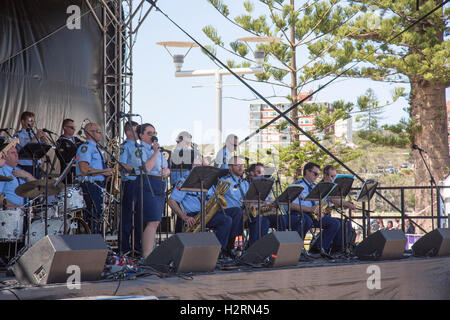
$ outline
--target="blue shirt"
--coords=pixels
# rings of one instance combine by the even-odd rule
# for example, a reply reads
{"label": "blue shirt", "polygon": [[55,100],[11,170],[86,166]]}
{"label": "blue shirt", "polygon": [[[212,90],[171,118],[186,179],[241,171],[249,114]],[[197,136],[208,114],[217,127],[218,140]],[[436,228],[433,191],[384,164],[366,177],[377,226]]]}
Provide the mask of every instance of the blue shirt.
{"label": "blue shirt", "polygon": [[[141,161],[139,156],[139,152],[142,151],[142,159],[144,163],[151,157],[154,153],[153,147],[142,140],[141,146],[135,150],[132,160],[131,160],[135,169],[140,167]],[[158,152],[161,153],[157,157],[154,165],[150,172],[147,172],[147,174],[157,176],[162,176],[161,172],[162,168],[167,168],[168,164],[166,159],[162,153],[163,152]]]}
{"label": "blue shirt", "polygon": [[[26,129],[22,129],[15,134],[19,138],[19,142],[17,146],[17,150],[20,152],[21,149],[26,145],[32,141],[30,140],[35,137],[34,133],[32,131],[28,132],[27,133]],[[21,160],[23,159],[19,160],[19,165],[26,166],[33,166],[33,160]],[[37,163],[40,163],[40,160],[37,160]],[[30,138],[31,135],[31,139]]]}
{"label": "blue shirt", "polygon": [[[80,157],[76,162],[76,175],[82,175],[79,167],[79,163],[83,161],[88,163],[91,168],[96,169],[105,169],[105,164],[103,156],[100,150],[95,142],[91,140],[86,140],[86,142],[77,149],[76,158]],[[80,177],[76,178],[80,181],[84,180],[89,182],[96,181],[104,181],[105,177],[102,175],[95,175],[97,176]]]}
{"label": "blue shirt", "polygon": [[[309,194],[315,186],[317,184],[308,182],[305,178],[301,178],[301,179],[294,183],[295,184],[303,186],[304,188],[300,196],[304,200]],[[309,201],[301,200],[301,206],[308,207],[312,207],[319,202],[317,201]],[[299,204],[299,200],[298,197],[292,202],[298,204]]]}
{"label": "blue shirt", "polygon": [[[172,192],[170,198],[174,200],[180,204],[184,212],[186,213],[201,212],[201,196],[200,192],[185,191],[181,191],[179,188],[181,187],[185,180],[185,178],[181,178]],[[206,201],[206,195],[205,198]]]}
{"label": "blue shirt", "polygon": [[6,176],[15,178],[11,181],[7,182],[0,182],[0,193],[4,194],[7,200],[13,203],[18,206],[22,206],[24,203],[24,198],[19,196],[15,193],[15,189],[20,185],[26,182],[25,180],[17,177],[13,176],[12,171],[21,169],[17,167],[14,168],[6,164],[0,170],[0,174]]}
{"label": "blue shirt", "polygon": [[[132,166],[133,166],[133,164],[132,159],[136,150],[136,145],[135,141],[129,140],[128,139],[123,143],[121,144],[119,162]],[[125,174],[122,174],[122,181],[132,181],[136,179],[136,176],[129,176]]]}
{"label": "blue shirt", "polygon": [[[222,181],[230,183],[230,187],[224,195],[224,197],[227,203],[227,208],[238,207],[242,207],[244,198],[249,188],[249,183],[245,180],[240,177],[236,177],[230,173],[220,179]],[[215,186],[208,191],[208,197],[210,197],[214,194]]]}

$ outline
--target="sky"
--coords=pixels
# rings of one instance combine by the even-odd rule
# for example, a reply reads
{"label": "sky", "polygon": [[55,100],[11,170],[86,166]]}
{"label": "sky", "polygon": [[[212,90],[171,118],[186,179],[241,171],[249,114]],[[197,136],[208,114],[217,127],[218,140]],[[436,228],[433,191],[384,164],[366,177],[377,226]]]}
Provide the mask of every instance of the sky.
{"label": "sky", "polygon": [[[176,78],[172,58],[165,48],[155,43],[162,41],[192,41],[160,12],[152,10],[136,34],[133,50],[133,113],[141,114],[143,122],[154,124],[161,145],[173,145],[179,132],[185,130],[193,134],[193,141],[199,144],[214,143],[215,127],[215,93],[213,77],[196,77]],[[205,0],[176,1],[160,0],[156,4],[172,20],[203,45],[212,45],[211,41],[204,35],[202,28],[208,25],[213,25],[226,44],[241,37],[250,36],[245,31],[233,25],[223,17]],[[223,76],[223,140],[230,133],[236,133],[241,139],[249,134],[249,104],[258,102],[253,93],[232,76]],[[368,88],[373,88],[381,104],[391,101],[391,92],[398,84],[390,84],[361,79],[339,79],[313,96],[314,101],[331,101],[342,100],[356,104],[357,97],[364,94]],[[186,56],[182,70],[217,69],[216,65],[197,48],[192,48]],[[386,108],[382,116],[381,124],[393,124],[408,116],[403,110],[409,104],[401,97],[397,102]],[[252,82],[247,82],[265,97],[287,94],[279,88]],[[237,5],[230,8],[232,18],[244,12],[243,7]],[[217,55],[224,63],[230,56],[217,47]],[[188,50],[184,48],[168,48],[172,54],[185,54]],[[317,90],[317,83],[305,87],[302,91]],[[270,98],[270,102],[286,101],[282,98]],[[305,57],[298,57],[299,66]],[[133,120],[140,122],[140,117]]]}

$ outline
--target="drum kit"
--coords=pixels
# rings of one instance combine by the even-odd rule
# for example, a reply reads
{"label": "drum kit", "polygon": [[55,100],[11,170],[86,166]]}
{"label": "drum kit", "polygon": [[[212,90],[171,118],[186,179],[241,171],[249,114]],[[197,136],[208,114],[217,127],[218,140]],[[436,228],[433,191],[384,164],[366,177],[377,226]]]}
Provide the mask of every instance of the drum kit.
{"label": "drum kit", "polygon": [[[20,185],[15,189],[15,193],[21,197],[31,199],[25,206],[16,208],[8,208],[4,205],[0,209],[0,243],[16,243],[25,241],[26,246],[31,246],[41,239],[45,236],[45,223],[47,222],[47,235],[78,234],[86,234],[91,233],[87,224],[82,218],[83,211],[86,207],[82,190],[78,185],[68,185],[64,187],[63,183],[56,186],[51,183],[47,183],[47,195],[51,201],[47,203],[47,219],[45,219],[45,202],[40,204],[34,204],[35,200],[44,194],[46,186],[45,180],[35,180]],[[11,181],[13,178],[0,175],[0,181]],[[28,219],[26,213],[29,212]],[[24,228],[27,224],[28,228]]]}

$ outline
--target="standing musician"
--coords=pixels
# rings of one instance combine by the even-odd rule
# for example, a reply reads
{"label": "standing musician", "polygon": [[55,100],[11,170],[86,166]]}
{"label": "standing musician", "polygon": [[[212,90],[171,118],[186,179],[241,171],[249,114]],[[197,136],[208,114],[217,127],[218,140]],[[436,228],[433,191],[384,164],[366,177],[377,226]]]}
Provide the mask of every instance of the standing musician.
{"label": "standing musician", "polygon": [[[81,184],[83,191],[87,209],[87,214],[85,218],[88,223],[92,233],[101,233],[101,227],[102,223],[101,218],[103,200],[103,196],[101,188],[105,187],[106,177],[112,176],[112,168],[106,168],[106,164],[103,155],[98,146],[98,142],[102,140],[102,132],[100,126],[95,123],[88,123],[84,128],[86,138],[86,142],[79,146],[75,157],[79,158],[76,162],[76,174]],[[86,177],[79,177],[81,176],[88,176]]]}
{"label": "standing musician", "polygon": [[[326,165],[323,169],[323,182],[333,182],[336,177],[337,173],[335,168],[331,165]],[[337,219],[340,227],[333,241],[332,249],[336,251],[342,251],[342,239],[341,224],[341,220]],[[345,226],[345,234],[344,239],[347,241],[343,244],[346,246],[350,240],[352,236],[353,232],[351,221],[347,221],[347,223]],[[342,208],[347,209],[356,210],[357,208],[353,203],[343,200],[342,203]],[[334,205],[339,208],[341,207],[341,199],[330,199],[328,201],[329,205]]]}
{"label": "standing musician", "polygon": [[[56,149],[57,147],[56,155],[59,160],[60,164],[60,173],[62,173],[66,167],[75,156],[79,147],[82,143],[84,142],[74,135],[75,133],[75,122],[71,119],[64,119],[62,125],[63,134],[60,136],[56,142]],[[75,169],[74,165],[67,176],[67,184],[74,184]]]}
{"label": "standing musician", "polygon": [[[136,193],[135,186],[136,176],[133,176],[122,174],[122,218],[122,230],[120,242],[120,252],[126,252],[130,251],[130,238],[133,225],[132,221],[134,212],[133,210],[136,199]],[[126,140],[121,144],[119,161],[127,170],[131,171],[134,170],[132,161],[136,148],[137,130],[138,122],[130,121],[125,124],[124,129]],[[135,219],[135,226],[136,224],[136,217]],[[136,227],[135,229],[135,235],[136,233]]]}
{"label": "standing musician", "polygon": [[5,161],[4,165],[0,169],[0,175],[10,177],[14,177],[14,180],[8,181],[0,182],[0,197],[1,201],[0,206],[11,208],[16,208],[22,206],[24,203],[24,198],[19,196],[15,192],[16,188],[23,183],[36,180],[30,173],[26,171],[19,168],[18,165],[19,159],[17,150],[14,148],[10,148],[3,157]]}
{"label": "standing musician", "polygon": [[217,167],[223,169],[228,169],[228,165],[231,158],[237,154],[233,154],[238,151],[238,136],[234,135],[235,134],[231,134],[227,136],[224,147],[220,150],[218,152],[214,161],[214,167]]}
{"label": "standing musician", "polygon": [[[173,212],[175,212],[177,216],[175,232],[181,232],[183,221],[188,228],[195,226],[195,216],[201,212],[201,196],[200,192],[195,192],[181,191],[180,188],[186,179],[183,177],[178,180],[176,187],[173,190],[169,199],[168,198],[168,203]],[[217,211],[211,218],[206,225],[207,228],[213,229],[221,245],[222,250],[220,257],[225,259],[227,255],[226,251],[230,235],[232,224],[232,218],[226,215],[221,212]],[[201,165],[202,160],[198,155],[194,160],[193,167]]]}
{"label": "standing musician", "polygon": [[176,138],[177,145],[171,154],[170,161],[170,168],[171,172],[170,177],[170,182],[172,186],[175,186],[180,178],[186,178],[189,174],[192,168],[192,165],[198,151],[191,148],[193,146],[192,141],[192,136],[189,132],[183,131],[178,134],[177,139]]}
{"label": "standing musician", "polygon": [[[227,209],[218,209],[218,214],[223,213],[232,218],[232,225],[230,235],[226,249],[226,255],[232,257],[236,255],[234,248],[234,242],[236,237],[242,235],[243,231],[243,213],[242,208],[243,204],[243,200],[249,188],[249,182],[243,179],[244,167],[244,163],[243,159],[237,156],[232,156],[228,164],[229,173],[220,179],[221,181],[230,183],[230,187],[224,195],[227,205]],[[211,197],[214,193],[216,187],[212,187],[208,192],[208,196]]]}
{"label": "standing musician", "polygon": [[[304,214],[304,221],[303,236],[312,226],[316,227],[320,227],[320,221],[313,218],[313,214],[317,214],[319,211],[319,205],[318,201],[310,201],[302,200],[299,204],[299,199],[297,198],[290,204],[292,210],[291,215],[299,215],[301,210]],[[300,196],[303,200],[306,198],[315,186],[315,182],[320,174],[320,166],[312,162],[308,162],[303,169],[303,177],[295,183],[305,187]],[[332,218],[327,215],[322,215],[322,226],[323,230],[322,241],[324,251],[328,252],[336,235],[339,231],[340,223],[337,219]]]}
{"label": "standing musician", "polygon": [[[28,143],[47,142],[45,134],[42,130],[37,130],[36,135],[33,130],[35,123],[35,113],[28,111],[24,111],[21,115],[20,120],[22,129],[15,134],[19,139],[19,144],[18,151],[28,144]],[[30,173],[36,178],[40,178],[41,172],[39,166],[41,162],[39,160],[25,159],[19,159],[19,166],[24,170]],[[35,163],[32,162],[35,161]]]}
{"label": "standing musician", "polygon": [[[141,167],[141,156],[144,163],[146,177],[143,178],[143,202],[143,234],[142,245],[140,239],[140,232],[137,233],[136,242],[137,251],[142,249],[142,257],[145,259],[153,250],[156,232],[162,217],[165,203],[165,197],[166,179],[170,174],[167,161],[161,151],[156,136],[157,134],[153,125],[146,123],[137,127],[137,132],[142,144],[136,150],[132,160],[134,169]],[[139,176],[135,183],[136,189],[136,196],[137,230],[141,230],[140,223],[141,219],[140,214],[140,205],[141,201],[140,192],[140,181],[141,177]]]}

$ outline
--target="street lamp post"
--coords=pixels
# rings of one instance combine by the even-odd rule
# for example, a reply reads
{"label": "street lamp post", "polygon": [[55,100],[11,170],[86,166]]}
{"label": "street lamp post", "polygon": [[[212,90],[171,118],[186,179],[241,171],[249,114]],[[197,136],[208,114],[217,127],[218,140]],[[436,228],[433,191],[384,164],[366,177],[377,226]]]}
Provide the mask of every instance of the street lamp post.
{"label": "street lamp post", "polygon": [[[176,69],[175,73],[175,77],[196,77],[213,76],[215,83],[215,96],[216,130],[214,146],[214,153],[216,154],[221,149],[222,141],[222,92],[223,84],[222,77],[225,75],[232,75],[227,69],[210,69],[202,70],[204,69],[184,71],[181,70],[186,55],[172,55],[174,64]],[[263,64],[265,55],[263,51],[255,51],[254,54],[257,67],[239,68],[232,68],[233,73],[239,75],[263,73]],[[158,42],[156,43],[165,47],[182,47],[191,49],[193,47],[197,47],[198,45],[192,42],[168,41],[163,42]]]}

